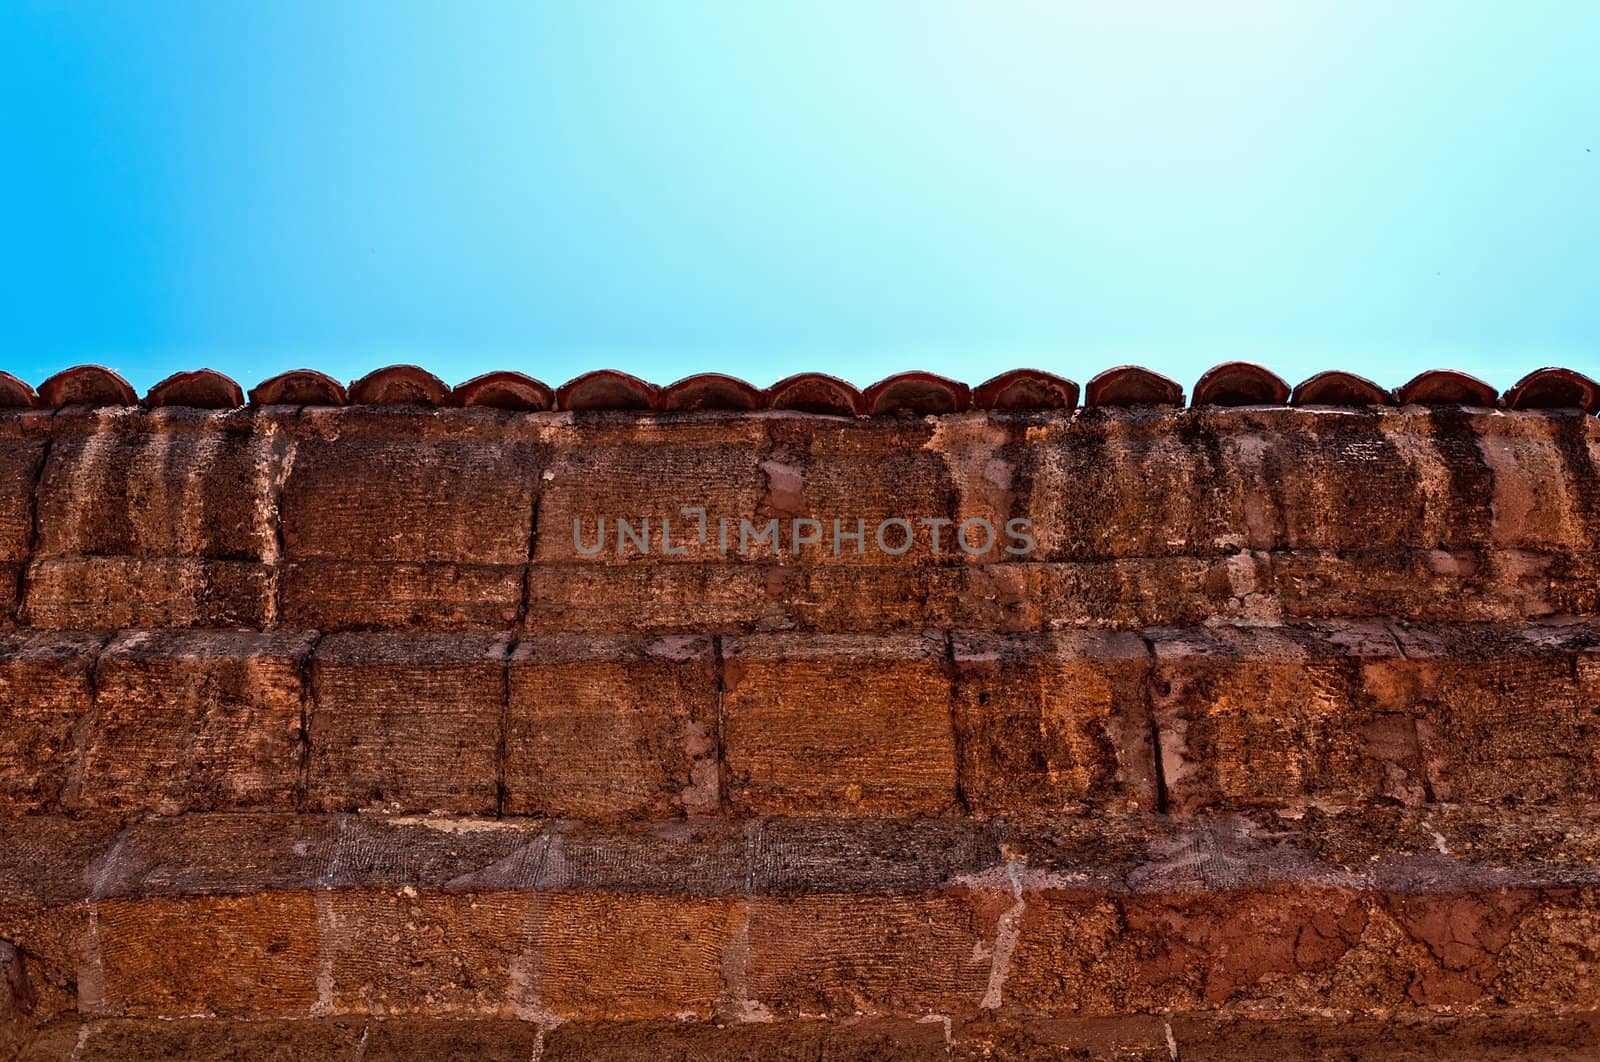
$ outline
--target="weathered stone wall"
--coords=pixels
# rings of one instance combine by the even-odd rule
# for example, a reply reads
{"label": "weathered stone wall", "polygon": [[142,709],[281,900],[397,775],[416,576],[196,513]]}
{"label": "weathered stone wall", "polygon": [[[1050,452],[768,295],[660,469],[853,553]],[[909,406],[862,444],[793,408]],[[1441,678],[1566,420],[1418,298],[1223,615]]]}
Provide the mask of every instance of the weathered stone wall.
{"label": "weathered stone wall", "polygon": [[[351,1019],[476,1019],[469,1036],[563,1051],[908,1051],[1090,1050],[1284,1050],[1285,1037],[1414,1036],[1420,1045],[1588,1043],[1600,998],[1596,793],[1600,752],[1600,423],[1585,414],[1438,407],[1116,409],[860,419],[789,412],[655,414],[273,405],[225,410],[66,407],[0,414],[0,925],[10,1027],[48,1056],[60,1015],[107,1054],[158,1052],[143,1020],[212,1016],[213,1025],[168,1025],[165,1044],[342,1043]],[[1034,550],[961,549],[953,536],[971,520],[1028,527]],[[776,548],[722,550],[720,520],[783,528]],[[898,517],[917,535],[902,555],[873,548],[872,528]],[[867,544],[833,553],[830,530],[860,520]],[[614,538],[617,519],[651,529],[649,553]],[[444,1032],[399,1024],[377,1034],[436,1045]],[[816,520],[823,542],[795,548],[793,519]]]}
{"label": "weathered stone wall", "polygon": [[[0,785],[14,811],[388,810],[629,818],[711,814],[899,814],[1228,807],[1301,799],[1580,802],[1593,790],[1599,431],[1590,417],[1433,411],[1207,410],[860,420],[782,414],[680,418],[271,408],[255,412],[110,411],[9,416],[1,508],[13,592],[0,666],[14,705]],[[831,528],[911,520],[918,543],[904,554],[831,548]],[[973,519],[1029,522],[1036,550],[961,551],[955,531]],[[720,520],[781,521],[778,549],[720,550]],[[627,539],[588,556],[597,527],[651,528],[648,555]],[[824,542],[795,551],[787,531],[796,517],[820,521]],[[661,554],[662,520],[677,526],[683,554]],[[683,507],[708,513],[704,544]],[[945,520],[941,552],[932,552],[931,520]]]}

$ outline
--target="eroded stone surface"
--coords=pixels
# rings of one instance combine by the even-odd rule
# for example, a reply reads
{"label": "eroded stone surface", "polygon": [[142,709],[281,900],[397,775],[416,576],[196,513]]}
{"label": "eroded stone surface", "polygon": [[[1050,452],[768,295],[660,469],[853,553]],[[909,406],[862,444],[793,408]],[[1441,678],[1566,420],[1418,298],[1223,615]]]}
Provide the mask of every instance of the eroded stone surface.
{"label": "eroded stone surface", "polygon": [[[439,380],[365,396],[401,404],[215,410],[80,406],[0,415],[0,960],[6,988],[0,1057],[262,1056],[705,1057],[1280,1057],[1317,1052],[1380,1057],[1583,1057],[1599,1007],[1600,833],[1594,820],[1600,428],[1574,411],[1508,412],[1454,405],[1229,407],[1283,390],[1261,374],[1198,389],[1193,410],[1107,404],[1167,395],[1126,373],[1086,408],[918,416],[965,398],[909,378],[870,391],[885,416],[869,419],[778,410],[637,415],[596,405],[659,402],[647,384],[593,376],[555,413],[523,399],[457,408]],[[962,531],[1025,525],[1033,549],[971,548]],[[784,401],[854,409],[858,393],[810,380]],[[690,405],[772,398],[700,380]],[[722,547],[723,521],[773,532],[752,551]],[[879,549],[873,529],[902,519],[908,549]]]}

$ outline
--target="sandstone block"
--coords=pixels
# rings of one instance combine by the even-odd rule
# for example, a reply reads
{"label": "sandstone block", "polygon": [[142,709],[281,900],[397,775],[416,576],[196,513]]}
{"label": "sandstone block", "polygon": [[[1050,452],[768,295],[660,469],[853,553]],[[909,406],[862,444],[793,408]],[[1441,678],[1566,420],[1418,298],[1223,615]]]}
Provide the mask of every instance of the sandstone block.
{"label": "sandstone block", "polygon": [[565,1018],[597,1020],[664,1018],[686,1015],[707,1018],[724,990],[720,973],[724,952],[745,918],[742,901],[733,898],[574,893],[551,894],[538,929],[536,965],[519,974],[525,993],[535,993],[538,1004]]}
{"label": "sandstone block", "polygon": [[923,896],[820,895],[788,898],[758,897],[750,902],[747,981],[749,997],[779,1014],[838,1017],[864,1012],[903,1015],[938,1013],[960,1016],[975,1014],[990,981],[996,920],[1000,911],[962,894]]}
{"label": "sandstone block", "polygon": [[961,790],[968,807],[975,813],[1057,812],[1086,807],[1155,807],[1157,797],[1146,685],[1150,668],[1149,651],[1141,638],[1130,633],[1078,632],[1044,636],[958,636],[955,642],[955,720]]}
{"label": "sandstone block", "polygon": [[421,892],[404,885],[389,890],[338,890],[317,897],[325,946],[331,954],[332,1000],[334,1011],[376,1014],[508,1016],[512,1008],[512,974],[528,946],[529,911],[536,898],[528,892]]}
{"label": "sandstone block", "polygon": [[275,493],[282,474],[283,444],[272,432],[255,432],[247,416],[188,411],[115,416],[86,433],[61,432],[52,445],[38,487],[38,556],[184,557],[234,561],[270,561],[276,549]]}
{"label": "sandstone block", "polygon": [[1375,625],[1317,629],[1223,628],[1155,633],[1152,702],[1170,804],[1177,810],[1313,799],[1338,802],[1386,797],[1415,802],[1422,797],[1420,767],[1408,720],[1381,717],[1364,706],[1360,694],[1360,666],[1367,659],[1393,659],[1399,652],[1387,628]]}
{"label": "sandstone block", "polygon": [[12,563],[25,562],[29,556],[34,530],[34,490],[42,469],[45,445],[42,438],[16,431],[8,432],[0,427],[0,561]]}
{"label": "sandstone block", "polygon": [[486,1062],[523,1062],[536,1057],[549,1057],[548,1049],[540,1056],[543,1032],[540,1027],[530,1022],[484,1019],[470,1020],[402,1019],[374,1022],[367,1027],[367,1037],[359,1057],[360,1062],[410,1062],[417,1059],[471,1059]]}
{"label": "sandstone block", "polygon": [[[185,1059],[218,1062],[225,1059],[259,1059],[268,1062],[348,1062],[374,1058],[369,1038],[364,1041],[364,1020],[358,1017],[342,1017],[328,1020],[271,1020],[261,1021],[194,1018],[180,1020],[120,1019],[98,1022],[67,1039],[64,1047],[81,1062],[124,1062],[128,1060]],[[40,1058],[54,1057],[42,1052]]]}
{"label": "sandstone block", "polygon": [[1208,556],[1249,547],[1240,480],[1225,463],[1217,446],[1203,444],[1194,434],[1165,427],[1171,418],[1091,412],[1071,420],[1053,421],[1030,432],[1017,475],[1027,485],[1027,514],[1034,523],[1040,561],[1099,561],[1130,557]]}
{"label": "sandstone block", "polygon": [[1363,689],[1377,712],[1406,714],[1415,719],[1423,779],[1430,800],[1449,802],[1532,803],[1588,800],[1600,778],[1600,632],[1591,622],[1508,628],[1497,625],[1398,627],[1395,632],[1404,660],[1370,660],[1363,669]]}
{"label": "sandstone block", "polygon": [[757,565],[725,564],[641,564],[623,565],[534,563],[527,569],[527,628],[544,632],[693,634],[756,629],[763,614],[767,574]]}
{"label": "sandstone block", "polygon": [[331,631],[352,629],[427,630],[494,630],[510,628],[516,623],[523,594],[525,568],[520,565],[492,565],[379,561],[310,560],[285,563],[280,576],[280,621],[283,626]]}
{"label": "sandstone block", "polygon": [[[818,521],[821,544],[780,551],[781,558],[799,563],[904,567],[963,563],[954,521],[960,514],[960,493],[950,460],[937,448],[945,430],[926,420],[879,419],[855,421],[821,418],[792,417],[771,421],[772,449],[763,470],[769,483],[768,510],[786,522],[796,516]],[[861,545],[843,535],[859,531],[865,535]],[[834,521],[842,533],[835,553]],[[903,521],[905,526],[884,527],[886,521]]]}
{"label": "sandstone block", "polygon": [[724,741],[730,803],[741,812],[760,814],[826,813],[830,814],[937,813],[955,806],[956,765],[949,678],[944,666],[942,639],[915,636],[765,635],[724,640]]}
{"label": "sandstone block", "polygon": [[505,661],[509,638],[484,634],[426,635],[344,633],[327,636],[316,648],[312,670],[313,704],[310,722],[310,765],[307,800],[314,806],[332,810],[378,807],[399,810],[493,813],[497,805],[497,751],[505,694]]}
{"label": "sandstone block", "polygon": [[580,563],[612,565],[648,559],[655,564],[740,563],[739,532],[741,519],[764,526],[769,486],[761,465],[766,433],[760,420],[747,418],[735,420],[691,420],[679,422],[570,425],[551,434],[552,457],[542,483],[535,557],[541,564]]}
{"label": "sandstone block", "polygon": [[91,712],[92,672],[103,639],[101,635],[81,634],[0,634],[0,810],[5,814],[24,814],[60,810],[79,763],[74,738],[74,727]]}
{"label": "sandstone block", "polygon": [[590,818],[657,816],[714,812],[719,805],[717,677],[710,639],[676,635],[655,639],[578,635],[531,638],[520,642],[511,660],[505,775],[507,812]]}
{"label": "sandstone block", "polygon": [[176,1016],[204,1012],[226,1017],[307,1016],[317,1004],[320,930],[313,896],[305,891],[232,896],[112,900],[97,902],[95,938],[100,960],[99,983],[79,986],[79,1006],[87,1015]]}
{"label": "sandstone block", "polygon": [[462,423],[460,433],[444,434],[423,424],[412,431],[351,416],[305,430],[295,444],[292,466],[283,489],[281,524],[286,561],[308,565],[285,583],[285,611],[297,621],[358,623],[363,609],[375,617],[365,622],[401,626],[415,617],[430,626],[435,615],[443,626],[507,626],[518,610],[521,573],[527,562],[532,538],[533,500],[541,459],[537,441],[471,429],[476,421]]}
{"label": "sandstone block", "polygon": [[275,576],[270,566],[254,562],[168,557],[99,556],[95,557],[44,557],[33,562],[26,575],[26,596],[21,605],[21,621],[28,625],[45,629],[194,628],[261,628],[272,624]]}
{"label": "sandstone block", "polygon": [[282,502],[282,527],[287,559],[430,561],[490,564],[525,564],[528,554],[533,487],[538,472],[532,448],[497,440],[372,438],[347,435],[334,439],[301,439],[297,443]]}
{"label": "sandstone block", "polygon": [[81,805],[94,809],[152,811],[165,814],[250,807],[292,808],[296,803],[304,757],[302,668],[312,641],[310,634],[262,634],[243,632],[136,632],[126,632],[113,640],[99,659],[94,716],[89,727],[83,767]]}

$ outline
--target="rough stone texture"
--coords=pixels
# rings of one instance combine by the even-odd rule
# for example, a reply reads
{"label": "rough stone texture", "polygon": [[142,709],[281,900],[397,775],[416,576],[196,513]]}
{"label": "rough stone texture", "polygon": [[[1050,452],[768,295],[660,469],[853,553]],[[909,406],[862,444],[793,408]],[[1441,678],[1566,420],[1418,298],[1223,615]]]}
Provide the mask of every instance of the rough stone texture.
{"label": "rough stone texture", "polygon": [[1339,802],[1374,800],[1510,803],[1588,800],[1597,773],[1595,662],[1600,632],[1588,622],[1509,628],[1490,624],[1410,628],[1357,623],[1333,628],[1220,628],[1154,634],[1153,700],[1165,778],[1173,805],[1181,809],[1314,799]]}
{"label": "rough stone texture", "polygon": [[[769,1014],[787,1021],[815,1017],[1044,1014],[1108,1017],[1269,1007],[1286,1014],[1414,1015],[1547,1006],[1579,1015],[1600,1010],[1600,969],[1588,946],[1600,918],[1600,819],[1552,811],[1509,825],[1497,811],[1439,817],[1424,809],[1391,824],[1390,838],[1418,829],[1434,846],[1368,861],[1338,840],[1342,831],[1396,852],[1359,812],[1331,824],[1129,816],[1005,827],[997,848],[981,843],[983,824],[957,818],[940,831],[837,820],[775,835],[762,860],[788,859],[787,873],[754,875],[747,846],[729,847],[718,830],[689,835],[614,825],[608,846],[639,864],[680,868],[641,890],[646,878],[599,862],[582,871],[545,861],[534,877],[488,884],[529,841],[524,826],[477,819],[395,820],[393,833],[347,834],[343,823],[365,818],[212,816],[221,828],[276,850],[236,853],[199,815],[111,835],[78,821],[48,843],[68,860],[61,885],[17,880],[30,845],[7,844],[0,881],[0,930],[35,962],[41,986],[65,972],[76,980],[76,1010],[87,1016],[182,1016],[200,1012],[265,1019],[350,1014],[485,1017],[543,1016],[586,1021]],[[704,859],[735,864],[708,892],[684,888]],[[975,861],[925,877],[964,830]],[[1547,855],[1527,847],[1541,833],[1555,840]],[[862,850],[886,861],[863,874]],[[306,844],[315,835],[339,837],[332,847]]]}
{"label": "rough stone texture", "polygon": [[[1398,616],[1417,621],[1509,620],[1597,611],[1594,533],[1600,521],[1594,418],[1451,408],[1118,410],[853,420],[793,414],[584,415],[379,406],[245,411],[90,409],[6,414],[0,444],[0,616],[20,588],[25,623],[55,629],[169,626],[505,630],[525,618],[537,629],[696,634],[798,628],[828,631],[962,627],[993,630],[1194,625],[1216,616],[1253,621]],[[795,550],[786,521],[816,519],[823,534],[898,517],[913,524],[916,547],[899,557],[827,544]],[[957,528],[973,520],[1031,520],[1038,552],[1011,556],[999,544],[973,556],[952,547]],[[652,520],[651,555],[583,554],[571,539],[574,518],[592,539],[601,517],[633,521]],[[785,521],[780,548],[727,557],[717,547],[719,521]],[[661,553],[661,519],[675,520],[672,556]],[[683,506],[707,509],[705,535]],[[998,568],[981,577],[942,568]]]}
{"label": "rough stone texture", "polygon": [[276,483],[283,472],[284,442],[272,422],[255,423],[246,413],[168,409],[151,412],[108,410],[58,417],[35,492],[35,534],[23,616],[32,625],[61,629],[125,626],[264,626],[275,618],[269,564],[277,559]]}
{"label": "rough stone texture", "polygon": [[148,810],[167,814],[246,807],[292,808],[296,804],[304,760],[302,671],[313,639],[310,634],[260,634],[245,632],[131,632],[118,636],[102,651],[97,665],[93,716],[87,722],[80,791],[75,804],[90,808]]}
{"label": "rough stone texture", "polygon": [[1395,634],[1408,666],[1372,665],[1365,676],[1365,687],[1379,712],[1413,712],[1417,718],[1417,748],[1424,765],[1428,799],[1449,802],[1543,802],[1592,798],[1600,773],[1600,628],[1586,622],[1510,629],[1487,626],[1400,629]]}
{"label": "rough stone texture", "polygon": [[89,714],[93,699],[92,671],[103,637],[89,634],[0,634],[0,807],[6,815],[60,810],[75,781],[78,767],[76,729]]}
{"label": "rough stone texture", "polygon": [[337,1013],[400,1014],[492,1014],[508,1009],[511,980],[525,950],[530,908],[538,901],[528,894],[494,892],[424,893],[409,884],[383,889],[341,889],[315,896],[315,903],[323,950],[319,976],[319,1003]]}
{"label": "rough stone texture", "polygon": [[761,1059],[832,1062],[952,1057],[961,1060],[1030,1060],[1063,1059],[1169,1062],[1175,1047],[1182,1059],[1276,1062],[1286,1058],[1381,1058],[1406,1062],[1519,1059],[1564,1062],[1592,1059],[1599,1031],[1593,1018],[1555,1018],[1518,1013],[1505,1016],[1451,1017],[1390,1021],[1265,1017],[1245,1014],[1222,1018],[1177,1014],[1170,1019],[1021,1019],[956,1023],[870,1018],[843,1022],[806,1021],[736,1024],[689,1021],[569,1022],[549,1029],[532,1022],[490,1019],[344,1018],[292,1021],[110,1019],[81,1024],[63,1021],[29,1036],[19,1059],[144,1060],[180,1057],[205,1062],[239,1058],[341,1062],[431,1058],[523,1062],[529,1058],[616,1061],[646,1058],[685,1062]]}
{"label": "rough stone texture", "polygon": [[891,638],[772,635],[733,639],[724,642],[724,738],[729,801],[737,810],[756,813],[806,813],[825,808],[841,814],[936,812],[953,807],[956,799],[956,760],[948,672],[941,638],[907,636]]}
{"label": "rough stone texture", "polygon": [[1333,632],[1253,628],[1223,628],[1164,633],[1153,637],[1152,697],[1164,776],[1172,806],[1181,810],[1318,796],[1335,801],[1382,796],[1414,802],[1421,800],[1420,767],[1411,736],[1415,724],[1405,713],[1391,719],[1363,708],[1359,693],[1360,666],[1366,658],[1399,656],[1392,634],[1382,625],[1340,627]]}
{"label": "rough stone texture", "polygon": [[793,898],[763,898],[751,903],[747,944],[749,952],[744,989],[749,998],[780,1013],[813,1015],[969,1013],[984,993],[990,977],[995,916],[1006,906],[994,897],[952,895],[871,897],[827,894]]}
{"label": "rough stone texture", "polygon": [[291,463],[283,486],[281,536],[290,574],[283,584],[284,622],[307,627],[510,627],[520,614],[522,574],[529,559],[534,488],[539,477],[540,449],[536,435],[514,433],[498,420],[475,411],[447,418],[355,410],[316,410],[297,425]]}
{"label": "rough stone texture", "polygon": [[151,413],[107,411],[76,431],[64,427],[54,438],[37,487],[38,556],[176,556],[259,561],[270,557],[275,547],[271,486],[281,473],[284,447],[270,424],[255,425],[247,415],[186,410]]}
{"label": "rough stone texture", "polygon": [[755,629],[762,615],[767,582],[766,571],[754,565],[676,563],[622,565],[539,563],[528,567],[528,627],[543,632],[707,633]]}
{"label": "rough stone texture", "polygon": [[[607,564],[648,559],[660,564],[721,561],[717,519],[730,520],[735,544],[741,517],[755,522],[765,491],[760,463],[765,435],[762,420],[752,419],[643,423],[625,419],[586,426],[568,425],[551,434],[552,458],[542,482],[535,557],[540,564],[581,562]],[[685,508],[705,510],[705,527],[697,514],[682,512]],[[618,527],[618,521],[625,521],[632,537]]]}
{"label": "rough stone texture", "polygon": [[617,894],[608,895],[554,894],[539,915],[537,949],[512,985],[522,1003],[535,1003],[562,1018],[619,1019],[689,1016],[707,1018],[722,995],[721,958],[742,919],[741,905],[730,899]]}
{"label": "rough stone texture", "polygon": [[327,630],[379,628],[402,630],[493,630],[512,626],[520,610],[524,573],[523,566],[446,563],[380,562],[321,560],[286,562],[280,574],[285,624]]}
{"label": "rough stone texture", "polygon": [[164,813],[256,807],[492,812],[602,819],[758,814],[935,814],[959,808],[980,816],[1150,809],[1196,810],[1363,802],[1576,803],[1589,801],[1600,755],[1595,662],[1600,632],[1594,621],[1566,619],[1522,626],[1360,623],[1006,634],[826,635],[803,632],[732,637],[555,634],[164,631],[0,635],[0,699],[14,753],[0,768],[12,814],[72,808]]}
{"label": "rough stone texture", "polygon": [[280,892],[236,896],[107,900],[95,902],[86,943],[88,984],[80,972],[78,1009],[87,1015],[135,1015],[182,1016],[197,1013],[262,1017],[310,1015],[318,1002],[317,972],[321,945],[315,900],[308,892]]}
{"label": "rough stone texture", "polygon": [[559,636],[522,640],[510,663],[505,762],[505,810],[510,813],[599,818],[660,816],[674,812],[713,813],[719,805],[717,669],[710,639],[671,636],[645,641],[613,637]]}
{"label": "rough stone texture", "polygon": [[[784,412],[652,414],[394,406],[207,410],[74,407],[0,416],[0,1059],[142,1057],[1451,1058],[1600,1056],[1600,823],[1593,794],[1600,771],[1600,428],[1592,417],[1449,406],[1136,409],[851,418]],[[958,548],[974,522],[1028,521],[1036,551]],[[965,402],[958,389],[907,376],[873,399]],[[907,520],[913,548],[893,555],[872,548],[875,524]],[[736,547],[741,519],[781,537],[747,554]],[[833,552],[832,521],[868,539]],[[650,549],[615,541],[619,517]],[[618,382],[592,377],[584,405]],[[792,519],[821,538],[797,544]]]}
{"label": "rough stone texture", "polygon": [[0,623],[9,626],[13,623],[20,603],[23,576],[32,552],[35,523],[34,490],[48,446],[47,431],[52,418],[50,414],[29,410],[8,413],[0,418]]}
{"label": "rough stone texture", "polygon": [[500,723],[505,705],[505,663],[509,638],[490,635],[407,635],[347,633],[326,636],[316,647],[311,677],[312,699],[309,727],[311,750],[306,796],[312,805],[332,809],[368,807],[391,810],[495,812],[499,800],[496,782]]}
{"label": "rough stone texture", "polygon": [[[939,445],[946,423],[921,419],[865,422],[867,430],[857,431],[858,423],[827,418],[790,418],[772,421],[773,448],[763,469],[768,481],[768,503],[773,514],[784,518],[811,517],[822,526],[826,548],[785,551],[782,555],[811,564],[861,564],[894,567],[958,562],[950,526],[944,527],[939,553],[934,553],[933,530],[923,521],[956,517],[958,510],[958,487]],[[867,549],[872,552],[878,525],[890,518],[909,522],[914,536],[912,548],[897,558],[878,552],[859,553],[851,542],[841,540],[842,550],[835,556],[832,539],[835,519],[845,531],[855,531],[857,519],[865,524]],[[899,541],[885,536],[893,548]]]}
{"label": "rough stone texture", "polygon": [[36,559],[26,574],[27,592],[21,615],[28,625],[41,629],[110,628],[262,628],[272,625],[274,572],[257,563],[174,558],[116,557]]}
{"label": "rough stone texture", "polygon": [[1155,807],[1159,800],[1150,740],[1151,724],[1145,689],[1150,673],[1149,648],[1135,635],[1076,632],[1050,636],[958,637],[954,644],[956,741],[963,800],[976,813],[1057,812],[1088,806]]}

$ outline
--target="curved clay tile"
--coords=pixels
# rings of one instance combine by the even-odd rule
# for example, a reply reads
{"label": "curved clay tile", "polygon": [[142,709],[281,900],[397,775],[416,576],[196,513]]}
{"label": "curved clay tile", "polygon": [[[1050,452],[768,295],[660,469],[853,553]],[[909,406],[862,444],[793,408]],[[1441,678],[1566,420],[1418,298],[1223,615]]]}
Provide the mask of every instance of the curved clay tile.
{"label": "curved clay tile", "polygon": [[1262,366],[1251,362],[1233,361],[1220,364],[1205,372],[1195,386],[1191,402],[1193,406],[1212,405],[1234,407],[1238,406],[1283,405],[1289,400],[1290,387],[1281,377]]}
{"label": "curved clay tile", "polygon": [[180,406],[207,409],[231,409],[243,405],[244,397],[239,385],[232,379],[213,370],[203,369],[195,371],[176,373],[152,387],[146,396],[145,404],[152,407]]}
{"label": "curved clay tile", "polygon": [[350,385],[348,394],[351,404],[446,406],[452,404],[451,389],[438,377],[415,365],[396,365],[375,370]]}
{"label": "curved clay tile", "polygon": [[263,381],[249,392],[249,401],[254,405],[345,406],[348,401],[346,390],[340,382],[321,372],[309,369],[297,369],[282,373]]}
{"label": "curved clay tile", "polygon": [[1318,373],[1298,384],[1290,397],[1290,404],[1296,406],[1318,405],[1346,407],[1395,404],[1394,395],[1366,378],[1345,371],[1331,370]]}
{"label": "curved clay tile", "polygon": [[1497,405],[1497,393],[1490,385],[1470,375],[1454,370],[1426,370],[1398,389],[1397,396],[1400,404],[1445,405],[1456,404],[1492,408]]}
{"label": "curved clay tile", "polygon": [[545,411],[555,408],[555,394],[549,386],[540,381],[521,373],[512,371],[496,371],[480,375],[458,385],[454,390],[455,401],[460,405],[524,411]]}
{"label": "curved clay tile", "polygon": [[1085,406],[1183,405],[1183,390],[1178,383],[1163,375],[1138,366],[1120,366],[1102,372],[1090,380],[1085,388]]}
{"label": "curved clay tile", "polygon": [[561,386],[556,393],[559,409],[570,411],[634,410],[650,410],[654,408],[659,390],[656,386],[629,374],[615,370],[596,370],[579,376]]}
{"label": "curved clay tile", "polygon": [[32,408],[38,404],[38,398],[33,388],[24,381],[8,373],[0,371],[0,408]]}
{"label": "curved clay tile", "polygon": [[893,375],[868,387],[862,394],[862,408],[869,415],[886,415],[900,413],[919,415],[931,415],[963,412],[971,406],[971,391],[968,385],[931,373],[912,371]]}
{"label": "curved clay tile", "polygon": [[850,416],[858,415],[862,408],[862,393],[848,382],[828,374],[809,372],[796,374],[779,381],[765,390],[766,404],[773,409]]}
{"label": "curved clay tile", "polygon": [[973,404],[980,410],[1070,410],[1076,407],[1079,395],[1078,385],[1074,382],[1041,370],[1023,368],[1001,373],[980,385],[973,391]]}
{"label": "curved clay tile", "polygon": [[1569,369],[1549,367],[1536,370],[1521,378],[1504,396],[1506,407],[1515,410],[1552,409],[1579,409],[1586,413],[1595,413],[1600,407],[1600,384],[1585,375]]}
{"label": "curved clay tile", "polygon": [[136,396],[131,386],[119,374],[105,367],[93,365],[84,365],[66,369],[50,377],[40,385],[38,392],[42,405],[53,407],[71,405],[107,406],[130,406],[136,404]]}
{"label": "curved clay tile", "polygon": [[703,373],[684,378],[662,389],[659,402],[660,409],[667,411],[722,410],[750,411],[762,408],[765,404],[762,392],[743,380],[719,373]]}

